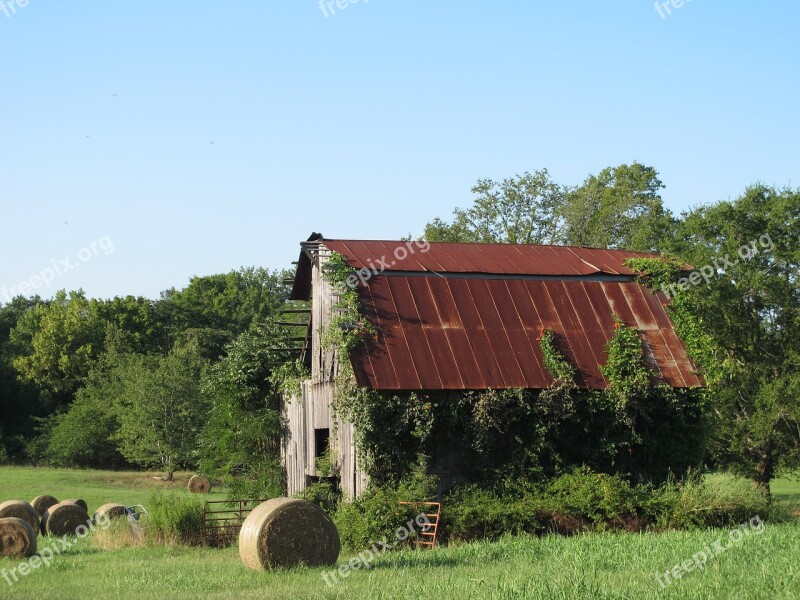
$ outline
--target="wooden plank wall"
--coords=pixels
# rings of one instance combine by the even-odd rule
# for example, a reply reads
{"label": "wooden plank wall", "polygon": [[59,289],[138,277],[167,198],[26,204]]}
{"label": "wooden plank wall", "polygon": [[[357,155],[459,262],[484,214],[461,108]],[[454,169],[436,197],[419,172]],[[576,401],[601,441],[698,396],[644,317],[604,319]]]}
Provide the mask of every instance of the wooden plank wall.
{"label": "wooden plank wall", "polygon": [[353,426],[349,423],[335,422],[330,406],[333,396],[333,382],[314,384],[309,380],[302,383],[300,398],[294,397],[283,402],[283,413],[288,429],[284,444],[283,453],[287,477],[287,491],[290,496],[302,491],[309,484],[309,476],[315,475],[315,429],[329,429],[331,433],[330,443],[341,480],[341,485],[344,497],[351,499],[366,490],[368,478],[358,467],[357,453],[353,439]]}
{"label": "wooden plank wall", "polygon": [[335,423],[331,407],[334,389],[334,380],[338,364],[335,352],[322,350],[321,337],[330,320],[336,300],[331,287],[322,277],[321,267],[331,254],[323,247],[316,256],[312,256],[312,368],[311,379],[302,383],[300,398],[293,397],[284,401],[283,414],[288,429],[284,445],[283,456],[286,469],[288,495],[293,495],[301,491],[308,485],[310,476],[315,475],[315,429],[329,429],[331,434],[330,440],[341,479],[341,487],[345,498],[351,499],[366,490],[368,480],[363,471],[359,470],[355,446],[353,440],[353,425],[348,423]]}

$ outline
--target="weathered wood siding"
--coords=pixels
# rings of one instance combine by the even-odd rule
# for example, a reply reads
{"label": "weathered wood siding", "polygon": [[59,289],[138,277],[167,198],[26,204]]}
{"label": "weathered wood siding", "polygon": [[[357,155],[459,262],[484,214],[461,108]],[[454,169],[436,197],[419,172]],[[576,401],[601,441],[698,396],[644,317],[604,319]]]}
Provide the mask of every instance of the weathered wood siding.
{"label": "weathered wood siding", "polygon": [[311,379],[302,383],[300,398],[293,397],[284,400],[283,413],[287,427],[283,453],[289,496],[301,491],[310,483],[310,477],[318,475],[315,470],[316,442],[315,429],[328,429],[330,433],[330,443],[341,480],[341,487],[345,498],[351,499],[366,490],[367,477],[358,467],[356,451],[353,441],[353,426],[348,423],[335,423],[331,407],[334,389],[334,381],[338,368],[337,352],[322,349],[321,338],[330,321],[337,300],[330,285],[323,278],[321,268],[330,256],[330,251],[323,247],[311,257],[312,265],[312,294],[311,307],[312,329],[312,360]]}

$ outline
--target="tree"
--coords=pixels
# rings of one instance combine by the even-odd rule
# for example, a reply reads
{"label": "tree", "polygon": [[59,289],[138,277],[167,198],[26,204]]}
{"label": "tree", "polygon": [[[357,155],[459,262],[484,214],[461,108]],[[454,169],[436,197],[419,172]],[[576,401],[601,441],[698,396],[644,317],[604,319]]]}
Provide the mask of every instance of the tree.
{"label": "tree", "polygon": [[624,164],[617,167],[604,169],[597,175],[590,175],[583,184],[567,194],[563,215],[566,223],[566,242],[572,245],[605,248],[616,248],[640,251],[658,251],[664,239],[670,236],[674,223],[671,213],[664,209],[659,192],[664,186],[654,168],[635,162],[631,165]]}
{"label": "tree", "polygon": [[169,334],[170,342],[185,342],[190,338],[197,341],[202,354],[209,359],[215,360],[222,354],[224,346],[237,336],[256,324],[266,321],[288,297],[288,289],[283,280],[289,275],[285,272],[270,272],[261,268],[243,268],[229,273],[200,277],[194,277],[186,288],[178,291],[172,289],[164,292],[157,306],[158,318]]}
{"label": "tree", "polygon": [[14,359],[27,351],[27,346],[11,342],[10,334],[24,314],[42,301],[37,297],[28,299],[18,295],[8,304],[0,307],[0,429],[4,438],[0,445],[4,447],[9,459],[23,457],[26,440],[34,434],[35,423],[34,418],[47,416],[53,409],[52,397],[32,382],[21,380],[13,366]]}
{"label": "tree", "polygon": [[553,244],[561,240],[563,221],[561,217],[564,199],[564,189],[552,181],[547,170],[543,169],[498,182],[488,179],[480,179],[472,189],[472,193],[477,195],[472,206],[467,209],[455,208],[453,222],[449,224],[438,218],[426,225],[424,237],[430,241],[526,244]]}
{"label": "tree", "polygon": [[87,300],[82,291],[67,293],[63,290],[58,292],[52,302],[35,304],[23,314],[10,334],[10,341],[25,350],[24,354],[17,356],[12,364],[23,379],[32,382],[53,393],[70,395],[76,390],[88,373],[102,346],[103,323],[98,314],[96,301]]}
{"label": "tree", "polygon": [[713,349],[698,355],[710,384],[714,405],[713,455],[718,463],[752,479],[758,487],[769,493],[770,482],[780,471],[787,472],[800,466],[800,289],[797,282],[800,269],[800,191],[756,185],[748,188],[738,200],[698,208],[685,215],[671,250],[695,266],[697,276],[671,291],[678,293],[672,304],[686,307]]}
{"label": "tree", "polygon": [[121,394],[118,405],[119,430],[115,437],[121,453],[127,460],[145,467],[159,466],[166,472],[165,479],[171,481],[174,469],[196,465],[198,457],[198,437],[205,423],[209,407],[200,387],[201,375],[207,363],[200,355],[196,343],[183,346],[177,346],[165,357],[136,355],[125,367],[121,375]]}
{"label": "tree", "polygon": [[201,465],[202,471],[215,476],[230,485],[232,495],[239,497],[274,497],[282,494],[284,490],[281,450],[284,426],[281,414],[281,388],[290,378],[298,382],[301,372],[288,354],[275,349],[291,347],[285,329],[271,323],[264,323],[241,335],[226,347],[226,355],[206,372],[203,382],[203,388],[211,403],[208,423],[201,437],[202,456]]}
{"label": "tree", "polygon": [[88,376],[86,385],[78,390],[75,399],[66,411],[53,414],[44,425],[44,457],[52,464],[74,467],[93,468],[118,468],[127,464],[125,459],[119,452],[116,436],[120,426],[119,407],[123,400],[128,372],[135,367],[131,364],[142,359],[132,354],[119,353],[126,348],[123,332],[116,330],[108,333],[106,350]]}

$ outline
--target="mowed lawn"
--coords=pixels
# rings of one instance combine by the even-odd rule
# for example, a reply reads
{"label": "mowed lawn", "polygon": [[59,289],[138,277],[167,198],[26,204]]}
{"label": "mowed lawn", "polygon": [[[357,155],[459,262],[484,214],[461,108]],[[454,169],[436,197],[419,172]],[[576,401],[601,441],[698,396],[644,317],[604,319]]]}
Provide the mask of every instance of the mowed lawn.
{"label": "mowed lawn", "polygon": [[[708,560],[703,570],[686,573],[681,579],[662,589],[654,574],[671,570],[718,540],[730,545],[729,530],[651,534],[592,534],[567,538],[553,536],[509,538],[496,543],[476,543],[433,550],[392,552],[375,559],[370,569],[357,570],[330,586],[322,576],[331,569],[303,569],[265,573],[250,572],[241,565],[235,547],[221,550],[175,547],[150,547],[103,550],[87,538],[57,557],[49,567],[42,566],[11,586],[2,578],[2,569],[9,571],[24,561],[0,559],[0,598],[61,599],[98,598],[229,599],[238,598],[387,598],[498,598],[621,599],[800,598],[800,524],[767,524],[762,533],[751,533],[717,557]],[[78,482],[92,482],[80,495],[97,502],[120,501],[119,494],[132,503],[145,502],[154,489],[165,485],[138,474],[0,468],[0,499],[31,496],[44,486],[49,493]],[[792,503],[800,499],[800,484],[786,479],[776,485],[776,501]],[[345,564],[353,555],[343,553],[338,566]],[[176,493],[185,493],[177,482]],[[28,486],[38,481],[34,491]]]}

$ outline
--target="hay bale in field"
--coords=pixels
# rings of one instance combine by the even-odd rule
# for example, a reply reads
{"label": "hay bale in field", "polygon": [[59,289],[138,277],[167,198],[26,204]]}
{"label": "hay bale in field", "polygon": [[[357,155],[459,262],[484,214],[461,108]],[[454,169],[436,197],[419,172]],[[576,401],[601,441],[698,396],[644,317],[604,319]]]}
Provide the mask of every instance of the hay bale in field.
{"label": "hay bale in field", "polygon": [[254,570],[264,570],[280,567],[294,567],[303,564],[309,566],[334,565],[340,552],[340,540],[337,528],[327,514],[314,504],[305,500],[290,498],[275,498],[256,507],[245,520],[240,531],[239,542],[240,558],[247,567]]}
{"label": "hay bale in field", "polygon": [[66,535],[83,535],[88,529],[91,523],[90,517],[84,508],[76,504],[68,502],[62,502],[50,508],[45,514],[42,519],[42,530],[44,535],[52,535],[60,537]]}
{"label": "hay bale in field", "polygon": [[40,519],[38,512],[32,505],[26,502],[18,500],[10,500],[0,504],[0,518],[5,518],[14,517],[24,520],[30,524],[34,531],[39,531]]}
{"label": "hay bale in field", "polygon": [[31,557],[36,553],[37,547],[37,531],[31,527],[30,523],[26,520],[14,517],[7,517],[5,518],[0,518],[0,557]]}
{"label": "hay bale in field", "polygon": [[67,499],[69,500],[65,500],[62,502],[68,503],[75,504],[79,506],[88,512],[88,506],[85,500],[81,499]]}
{"label": "hay bale in field", "polygon": [[34,507],[41,518],[48,509],[56,504],[60,503],[55,497],[47,495],[41,495],[36,497],[32,500],[30,504]]}
{"label": "hay bale in field", "polygon": [[188,485],[189,492],[196,493],[208,493],[211,491],[212,487],[210,480],[206,477],[197,475],[195,475],[190,478]]}
{"label": "hay bale in field", "polygon": [[107,503],[98,508],[93,517],[93,521],[96,523],[104,519],[113,520],[121,518],[128,518],[128,513],[127,509],[124,505],[116,503]]}

